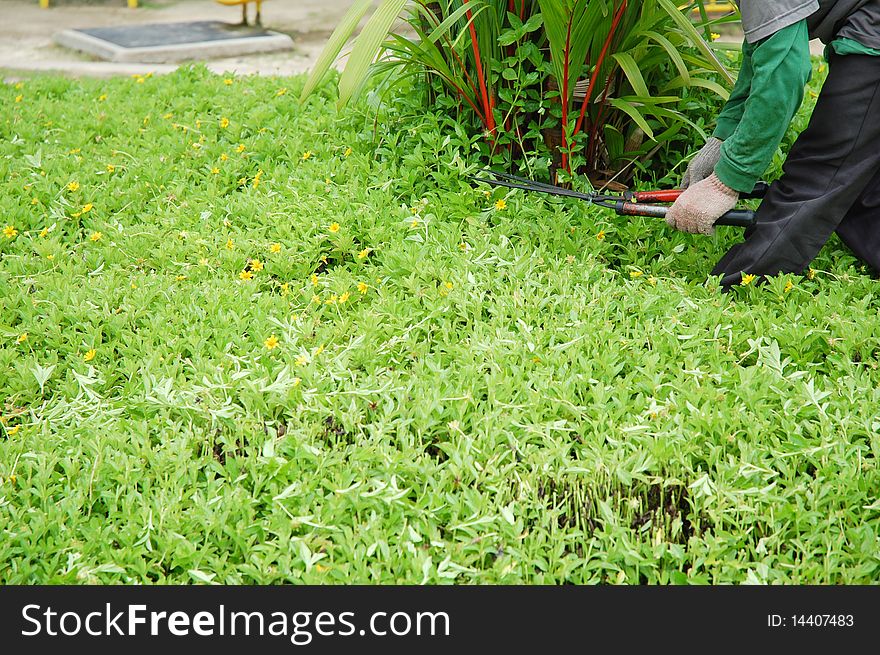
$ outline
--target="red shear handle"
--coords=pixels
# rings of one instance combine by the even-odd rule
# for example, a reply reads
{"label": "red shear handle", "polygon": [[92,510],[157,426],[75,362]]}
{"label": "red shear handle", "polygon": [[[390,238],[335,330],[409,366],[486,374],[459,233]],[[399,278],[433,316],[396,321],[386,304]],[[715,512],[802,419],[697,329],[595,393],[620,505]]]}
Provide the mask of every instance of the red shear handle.
{"label": "red shear handle", "polygon": [[[616,212],[620,215],[633,216],[641,216],[659,218],[665,218],[670,207],[623,202],[618,202],[615,207]],[[720,217],[714,224],[720,226],[750,227],[755,223],[755,212],[750,210],[732,210]]]}
{"label": "red shear handle", "polygon": [[[626,200],[630,201],[648,203],[675,203],[685,190],[673,189],[671,190],[659,190],[635,192],[628,192],[625,196]],[[751,192],[739,194],[741,199],[750,199],[763,198],[766,194],[769,188],[768,184],[764,182],[758,182]]]}
{"label": "red shear handle", "polygon": [[681,195],[684,191],[675,189],[673,190],[662,190],[638,192],[634,192],[628,195],[628,199],[638,202],[653,203],[674,203]]}

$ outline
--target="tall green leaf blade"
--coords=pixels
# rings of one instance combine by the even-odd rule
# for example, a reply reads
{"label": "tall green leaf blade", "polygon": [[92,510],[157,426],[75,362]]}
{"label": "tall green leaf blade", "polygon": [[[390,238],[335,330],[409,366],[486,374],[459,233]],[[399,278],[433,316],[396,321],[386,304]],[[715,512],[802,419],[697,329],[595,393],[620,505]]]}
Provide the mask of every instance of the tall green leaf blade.
{"label": "tall green leaf blade", "polygon": [[316,62],[306,82],[300,97],[300,102],[304,101],[314,90],[323,79],[345,44],[353,34],[362,18],[373,4],[375,0],[356,0],[332,34]]}
{"label": "tall green leaf blade", "polygon": [[723,77],[726,82],[731,86],[735,83],[728,69],[723,65],[686,15],[670,0],[656,0],[660,5],[669,15],[691,42]]}
{"label": "tall green leaf blade", "polygon": [[639,69],[638,65],[631,55],[627,53],[615,53],[611,56],[620,66],[637,95],[647,97],[651,96],[647,85]]}
{"label": "tall green leaf blade", "polygon": [[399,17],[408,0],[383,0],[369,20],[358,37],[340,80],[338,106],[343,106],[355,96],[362,87],[368,76],[369,69],[388,34],[394,21]]}

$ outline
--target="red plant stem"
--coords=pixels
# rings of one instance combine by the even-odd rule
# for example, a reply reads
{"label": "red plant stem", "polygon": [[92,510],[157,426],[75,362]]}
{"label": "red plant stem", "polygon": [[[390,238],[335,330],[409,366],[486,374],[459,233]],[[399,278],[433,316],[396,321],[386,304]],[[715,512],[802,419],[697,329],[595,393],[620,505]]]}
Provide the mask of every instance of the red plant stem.
{"label": "red plant stem", "polygon": [[608,35],[598,58],[594,72],[591,76],[586,95],[583,101],[579,117],[572,135],[573,136],[579,133],[582,127],[587,108],[591,100],[594,89],[599,73],[604,62],[625,10],[627,6],[627,0],[623,0],[615,15]]}
{"label": "red plant stem", "polygon": [[[466,14],[469,24],[469,28],[478,76],[482,95],[482,99],[486,116],[486,125],[491,135],[494,135],[496,129],[492,107],[495,101],[491,101],[487,87],[482,65],[479,47],[475,28],[473,23],[471,10],[467,9]],[[465,5],[469,5],[469,0],[463,0]]]}
{"label": "red plant stem", "polygon": [[520,20],[524,20],[525,18],[525,0],[521,0],[520,11]]}

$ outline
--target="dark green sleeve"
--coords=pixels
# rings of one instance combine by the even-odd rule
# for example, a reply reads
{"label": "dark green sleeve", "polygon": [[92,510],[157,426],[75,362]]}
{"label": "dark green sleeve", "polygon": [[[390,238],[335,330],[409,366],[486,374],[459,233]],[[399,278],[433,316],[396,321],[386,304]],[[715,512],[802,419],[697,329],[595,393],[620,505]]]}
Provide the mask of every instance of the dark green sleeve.
{"label": "dark green sleeve", "polygon": [[718,116],[715,130],[713,136],[723,141],[727,139],[734,133],[742,118],[745,109],[745,105],[750,93],[753,75],[751,52],[755,48],[744,42],[743,47],[743,55],[740,70],[736,83],[728,101]]}
{"label": "dark green sleeve", "polygon": [[[803,20],[782,30],[750,47],[751,76],[747,98],[742,104],[740,120],[722,146],[722,156],[714,172],[724,184],[740,192],[752,191],[755,183],[766,171],[792,119],[803,101],[805,85],[809,81],[812,71],[807,23]],[[731,109],[730,118],[735,117],[741,110],[736,106]],[[730,126],[733,121],[726,118],[721,127]]]}

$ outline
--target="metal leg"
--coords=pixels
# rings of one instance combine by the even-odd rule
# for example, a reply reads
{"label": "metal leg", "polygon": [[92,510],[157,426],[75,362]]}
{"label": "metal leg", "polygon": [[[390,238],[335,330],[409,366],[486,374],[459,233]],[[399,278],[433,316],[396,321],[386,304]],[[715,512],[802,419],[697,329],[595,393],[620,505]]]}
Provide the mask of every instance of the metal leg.
{"label": "metal leg", "polygon": [[242,6],[242,20],[241,25],[246,26],[248,25],[247,14],[247,3],[243,3]]}
{"label": "metal leg", "polygon": [[261,4],[262,0],[256,0],[256,16],[255,25],[260,26],[261,26]]}

